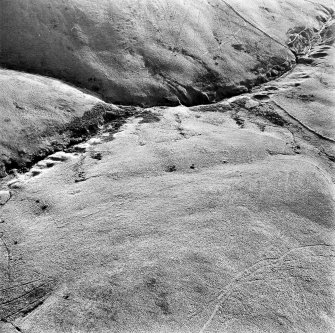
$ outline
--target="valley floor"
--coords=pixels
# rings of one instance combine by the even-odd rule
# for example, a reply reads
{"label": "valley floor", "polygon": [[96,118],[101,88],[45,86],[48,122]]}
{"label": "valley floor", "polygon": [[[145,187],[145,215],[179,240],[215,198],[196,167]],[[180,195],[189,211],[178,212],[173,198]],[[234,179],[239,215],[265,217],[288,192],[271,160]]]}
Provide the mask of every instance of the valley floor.
{"label": "valley floor", "polygon": [[37,163],[28,173],[9,176],[2,181],[0,216],[0,312],[2,332],[242,332],[334,332],[334,260],[335,182],[334,47],[321,45],[310,54],[312,64],[298,64],[293,71],[248,93],[215,104],[192,107],[157,107],[146,109],[142,117],[131,117],[117,134],[110,134],[107,127],[71,152],[58,152]]}

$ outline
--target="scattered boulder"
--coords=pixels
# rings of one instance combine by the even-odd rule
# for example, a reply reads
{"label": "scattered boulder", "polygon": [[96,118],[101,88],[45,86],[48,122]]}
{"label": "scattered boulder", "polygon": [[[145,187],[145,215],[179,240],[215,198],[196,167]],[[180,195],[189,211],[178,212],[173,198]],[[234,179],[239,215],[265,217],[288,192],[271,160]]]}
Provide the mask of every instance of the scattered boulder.
{"label": "scattered boulder", "polygon": [[245,104],[245,108],[249,109],[259,106],[259,102],[258,102],[254,100],[250,99],[248,100],[247,100]]}
{"label": "scattered boulder", "polygon": [[91,139],[87,142],[91,145],[96,145],[101,144],[101,139],[97,138],[93,138]]}
{"label": "scattered boulder", "polygon": [[44,160],[40,161],[36,164],[39,168],[47,168],[47,162]]}
{"label": "scattered boulder", "polygon": [[49,155],[49,159],[53,160],[54,161],[59,161],[63,162],[69,159],[69,154],[68,154],[64,152],[58,152],[54,154],[50,156]]}

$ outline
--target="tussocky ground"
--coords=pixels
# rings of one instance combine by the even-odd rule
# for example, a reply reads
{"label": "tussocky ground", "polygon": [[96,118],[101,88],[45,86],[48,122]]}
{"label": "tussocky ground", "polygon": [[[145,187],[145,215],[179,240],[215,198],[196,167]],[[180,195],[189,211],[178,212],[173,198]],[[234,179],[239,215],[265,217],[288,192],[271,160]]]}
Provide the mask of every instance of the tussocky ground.
{"label": "tussocky ground", "polygon": [[2,331],[7,332],[194,332],[295,332],[322,333],[334,331],[334,268],[335,174],[334,99],[334,46],[321,44],[311,49],[307,62],[298,64],[291,72],[248,93],[210,105],[148,108],[140,117],[131,117],[116,135],[104,129],[71,152],[59,152],[36,164],[28,173],[9,176],[2,181],[0,220],[1,305]]}

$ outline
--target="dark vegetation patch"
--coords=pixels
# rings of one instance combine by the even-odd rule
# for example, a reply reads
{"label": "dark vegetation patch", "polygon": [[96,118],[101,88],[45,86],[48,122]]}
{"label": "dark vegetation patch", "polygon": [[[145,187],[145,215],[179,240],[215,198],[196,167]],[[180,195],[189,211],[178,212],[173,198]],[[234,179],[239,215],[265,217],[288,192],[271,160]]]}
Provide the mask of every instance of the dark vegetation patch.
{"label": "dark vegetation patch", "polygon": [[35,214],[36,215],[38,216],[46,213],[50,210],[51,206],[48,202],[37,199],[36,201],[35,199],[33,210]]}
{"label": "dark vegetation patch", "polygon": [[300,100],[306,102],[312,102],[316,100],[316,98],[314,94],[299,94],[292,92],[291,93],[286,95],[287,98]]}
{"label": "dark vegetation patch", "polygon": [[326,152],[324,148],[321,148],[319,154],[321,155],[325,155],[328,159],[329,161],[334,162],[335,162],[335,156]]}
{"label": "dark vegetation patch", "polygon": [[269,100],[270,98],[268,95],[264,94],[256,94],[252,96],[254,97],[253,98],[257,100],[264,101]]}
{"label": "dark vegetation patch", "polygon": [[43,304],[46,299],[50,294],[53,288],[54,283],[51,281],[46,281],[48,282],[43,282],[36,286],[32,284],[28,285],[27,284],[27,288],[16,288],[15,290],[11,289],[3,295],[5,301],[2,306],[1,316],[0,320],[4,322],[8,322],[19,316],[25,316]]}
{"label": "dark vegetation patch", "polygon": [[327,157],[330,161],[335,162],[335,156],[331,155],[328,154]]}
{"label": "dark vegetation patch", "polygon": [[205,87],[215,87],[220,86],[225,84],[225,80],[223,76],[217,71],[210,68],[207,68],[206,72],[198,74],[196,81],[199,85],[200,84]]}
{"label": "dark vegetation patch", "polygon": [[166,172],[175,172],[177,169],[175,165],[171,165],[166,168]]}
{"label": "dark vegetation patch", "polygon": [[263,131],[264,133],[266,126],[267,125],[260,123],[256,123],[256,124],[262,133]]}
{"label": "dark vegetation patch", "polygon": [[268,91],[276,91],[280,89],[274,86],[269,86],[264,88],[264,89]]}
{"label": "dark vegetation patch", "polygon": [[333,45],[335,41],[335,23],[333,23],[323,31],[321,32],[321,36],[323,40],[324,40],[326,45]]}
{"label": "dark vegetation patch", "polygon": [[232,46],[235,50],[240,51],[245,51],[246,49],[244,45],[242,44],[232,44]]}
{"label": "dark vegetation patch", "polygon": [[266,106],[268,107],[256,108],[254,109],[253,114],[254,114],[267,120],[273,124],[279,126],[283,127],[283,126],[288,124],[286,120],[284,119],[276,112],[274,110],[271,106]]}
{"label": "dark vegetation patch", "polygon": [[316,99],[314,95],[312,94],[299,94],[301,95],[297,95],[296,97],[301,100],[309,102],[315,101]]}
{"label": "dark vegetation patch", "polygon": [[269,12],[270,14],[271,10],[267,7],[261,6],[260,8],[265,11]]}
{"label": "dark vegetation patch", "polygon": [[[282,75],[293,67],[293,63],[279,57],[259,58],[258,59],[258,64],[251,70],[255,74],[255,78],[243,80],[237,84],[225,84],[223,83],[215,85],[211,89],[215,91],[215,101],[216,101],[250,92],[253,87],[258,86],[265,83],[275,79]],[[217,77],[214,78],[219,82],[218,81]]]}
{"label": "dark vegetation patch", "polygon": [[158,295],[157,299],[155,300],[155,304],[159,307],[164,315],[168,315],[172,313],[171,312],[167,297],[167,293],[165,292],[160,292]]}
{"label": "dark vegetation patch", "polygon": [[[310,65],[314,63],[313,59],[320,58],[327,56],[327,52],[317,52],[308,56],[307,56],[310,51],[314,46],[319,44],[330,45],[334,44],[335,38],[335,23],[325,27],[320,30],[309,28],[305,26],[299,26],[289,29],[287,33],[288,38],[287,43],[288,46],[294,54],[296,58],[296,62],[301,64]],[[320,15],[316,17],[320,24],[324,27],[327,22],[328,18]],[[326,9],[326,13],[328,17],[333,17],[333,12]]]}
{"label": "dark vegetation patch", "polygon": [[127,118],[134,115],[136,111],[136,108],[127,107],[123,108],[116,108],[112,106],[102,104],[98,104],[92,108],[92,110],[85,112],[83,116],[74,118],[70,123],[64,126],[63,131],[68,133],[73,138],[77,138],[86,139],[90,135],[95,134],[98,130],[100,125],[102,125],[106,123],[115,122],[116,130],[125,122]]}
{"label": "dark vegetation patch", "polygon": [[310,58],[306,57],[299,57],[297,60],[297,64],[301,64],[310,65],[314,63],[314,60]]}
{"label": "dark vegetation patch", "polygon": [[159,122],[160,120],[160,118],[156,115],[153,113],[149,111],[144,111],[137,115],[139,116],[136,117],[140,117],[143,119],[140,122],[140,124],[146,123],[150,123]]}
{"label": "dark vegetation patch", "polygon": [[232,108],[238,112],[240,108],[244,108],[245,104],[247,100],[247,98],[242,98],[238,99],[234,100],[236,101],[231,102],[231,104]]}
{"label": "dark vegetation patch", "polygon": [[216,98],[217,100],[234,96],[239,95],[245,93],[246,93],[250,90],[244,85],[228,85],[224,86],[221,86],[217,88],[216,93]]}
{"label": "dark vegetation patch", "polygon": [[245,120],[238,115],[237,114],[232,117],[233,119],[240,128],[244,128]]}
{"label": "dark vegetation patch", "polygon": [[18,109],[20,110],[24,110],[24,107],[23,107],[19,105],[18,104],[17,102],[13,102],[14,106]]}
{"label": "dark vegetation patch", "polygon": [[145,284],[147,288],[154,296],[155,301],[154,301],[156,306],[157,306],[164,315],[168,315],[172,313],[170,307],[168,300],[168,294],[169,293],[164,290],[166,288],[162,282],[157,278],[155,277],[150,277],[145,283]]}
{"label": "dark vegetation patch", "polygon": [[318,38],[317,32],[316,32],[311,28],[309,28],[305,26],[297,26],[288,30],[287,34],[288,38],[287,43],[288,46],[296,56],[300,56],[305,55],[312,46],[314,44],[317,42]]}
{"label": "dark vegetation patch", "polygon": [[128,118],[139,113],[139,108],[129,106],[114,107],[116,106],[105,104],[98,104],[89,111],[85,112],[82,117],[76,117],[68,124],[61,126],[54,126],[51,130],[41,133],[39,137],[48,139],[46,144],[41,143],[39,148],[32,152],[28,152],[21,154],[19,150],[13,152],[12,156],[1,156],[0,165],[1,172],[0,176],[5,177],[11,170],[16,169],[20,172],[26,172],[35,164],[49,155],[62,150],[70,152],[74,151],[73,146],[88,139],[100,130],[100,126],[105,125],[110,127],[109,131],[113,133],[117,132],[121,126],[125,123]]}
{"label": "dark vegetation patch", "polygon": [[231,111],[232,109],[231,105],[219,103],[215,103],[213,104],[203,105],[195,106],[190,108],[191,111],[202,112],[218,112],[225,113],[223,112]]}
{"label": "dark vegetation patch", "polygon": [[318,53],[314,53],[310,55],[310,57],[315,58],[322,58],[327,56],[329,54],[325,52],[316,52]]}
{"label": "dark vegetation patch", "polygon": [[[213,100],[209,96],[200,89],[187,85],[181,83],[165,74],[161,73],[159,74],[165,83],[171,90],[174,96],[174,100],[167,100],[168,105],[176,106],[182,104],[186,106],[189,106],[203,104],[208,104]],[[207,86],[207,84],[204,85]]]}
{"label": "dark vegetation patch", "polygon": [[91,155],[90,155],[92,159],[101,160],[102,158],[102,154],[99,152],[93,152],[95,153],[91,153]]}
{"label": "dark vegetation patch", "polygon": [[[254,87],[272,80],[280,76],[292,68],[294,61],[289,61],[285,58],[268,55],[267,56],[261,55],[255,51],[259,49],[259,45],[232,44],[232,47],[238,51],[242,51],[254,55],[257,60],[257,65],[250,71],[256,76],[253,78],[234,83],[228,83],[226,78],[219,72],[208,66],[205,67],[206,72],[198,75],[196,80],[197,85],[202,87],[201,89],[207,92],[208,99],[207,103],[217,101],[242,94],[250,91]],[[196,100],[192,100],[193,105],[198,104]],[[184,105],[190,106],[188,103]],[[202,104],[206,104],[203,101]],[[184,104],[182,100],[180,101]]]}
{"label": "dark vegetation patch", "polygon": [[292,63],[283,58],[276,56],[269,56],[267,57],[256,54],[256,58],[258,62],[253,68],[251,71],[256,75],[264,75],[268,78],[273,78],[281,75],[291,68],[292,67]]}

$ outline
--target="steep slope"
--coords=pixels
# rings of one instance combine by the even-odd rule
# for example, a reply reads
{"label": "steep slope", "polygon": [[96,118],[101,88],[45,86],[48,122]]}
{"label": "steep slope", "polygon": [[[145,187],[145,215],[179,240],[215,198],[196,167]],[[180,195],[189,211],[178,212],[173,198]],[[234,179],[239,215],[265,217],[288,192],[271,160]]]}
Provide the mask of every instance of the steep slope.
{"label": "steep slope", "polygon": [[[80,139],[80,135],[73,135],[73,131],[77,129],[83,135],[88,126],[99,123],[99,114],[98,109],[105,104],[100,99],[54,79],[8,70],[0,69],[0,178],[6,175],[6,170],[13,168],[20,168],[30,163],[39,156],[43,157],[49,153],[69,143],[71,139]],[[91,122],[83,121],[86,119],[91,118]]]}
{"label": "steep slope", "polygon": [[[313,2],[300,0],[276,1],[244,1],[198,0],[190,1],[144,0],[139,4],[132,0],[77,0],[57,1],[33,0],[28,2],[24,0],[2,0],[0,6],[1,41],[0,66],[53,76],[97,92],[106,100],[114,103],[151,105],[156,104],[177,104],[181,102],[186,105],[204,103],[244,91],[255,83],[263,82],[290,68],[295,58],[285,45],[288,29],[304,26],[317,29],[329,15],[329,9]],[[332,1],[324,1],[328,6]]]}

